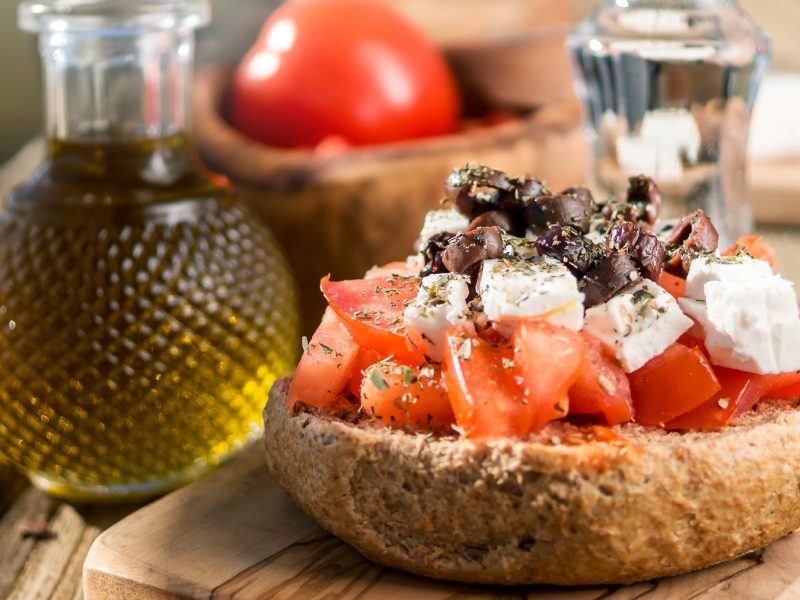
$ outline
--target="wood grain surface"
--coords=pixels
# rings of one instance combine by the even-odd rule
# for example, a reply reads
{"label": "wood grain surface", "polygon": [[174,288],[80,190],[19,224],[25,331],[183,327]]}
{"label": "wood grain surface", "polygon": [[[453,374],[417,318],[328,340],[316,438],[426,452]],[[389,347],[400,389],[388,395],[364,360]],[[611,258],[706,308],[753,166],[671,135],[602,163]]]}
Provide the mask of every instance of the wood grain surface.
{"label": "wood grain surface", "polygon": [[479,587],[428,580],[377,566],[323,530],[292,504],[266,473],[260,448],[254,448],[204,481],[195,483],[138,511],[99,536],[90,550],[84,568],[84,591],[86,600],[121,598],[140,600],[181,597],[191,598],[372,600],[472,598],[476,599],[525,598],[564,600],[636,599],[671,600],[726,598],[761,600],[800,598],[800,535],[793,534],[754,554],[693,574],[627,586],[504,588]]}

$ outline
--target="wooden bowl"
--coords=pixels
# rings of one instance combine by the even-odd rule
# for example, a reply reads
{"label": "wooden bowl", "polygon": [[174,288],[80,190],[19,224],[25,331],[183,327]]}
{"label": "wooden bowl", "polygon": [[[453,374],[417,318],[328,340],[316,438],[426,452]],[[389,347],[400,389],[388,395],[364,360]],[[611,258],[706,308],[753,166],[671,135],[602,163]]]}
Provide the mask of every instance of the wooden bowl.
{"label": "wooden bowl", "polygon": [[372,147],[355,148],[336,156],[324,156],[310,151],[288,150],[265,146],[242,135],[228,124],[221,113],[231,71],[215,68],[198,74],[194,99],[195,133],[202,158],[210,168],[228,177],[236,186],[242,199],[268,222],[286,250],[300,286],[305,331],[310,331],[325,306],[319,290],[319,279],[329,272],[336,279],[361,277],[370,266],[404,258],[411,252],[426,212],[439,206],[444,179],[453,168],[471,161],[483,162],[516,174],[530,173],[544,179],[556,190],[584,181],[588,173],[588,152],[580,125],[579,103],[571,99],[549,105],[517,120],[440,137]]}

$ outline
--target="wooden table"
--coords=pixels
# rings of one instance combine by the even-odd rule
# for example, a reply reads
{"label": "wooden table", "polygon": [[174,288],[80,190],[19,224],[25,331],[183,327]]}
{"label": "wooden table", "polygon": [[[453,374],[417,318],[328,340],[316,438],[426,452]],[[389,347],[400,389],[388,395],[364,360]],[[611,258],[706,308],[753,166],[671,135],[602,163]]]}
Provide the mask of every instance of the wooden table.
{"label": "wooden table", "polygon": [[[26,479],[0,463],[0,599],[31,600],[52,598],[69,600],[82,598],[81,573],[84,558],[92,542],[100,532],[142,505],[136,504],[109,506],[86,505],[76,506],[54,500],[29,485]],[[769,242],[776,247],[779,265],[784,275],[800,283],[800,262],[796,258],[800,249],[800,228],[796,226],[772,226],[760,228]],[[29,174],[41,157],[41,142],[33,142],[27,146],[4,168],[0,170],[0,200],[4,197],[9,188]],[[800,217],[800,168],[791,172],[796,173],[798,194],[798,217]],[[46,533],[40,537],[35,533]]]}

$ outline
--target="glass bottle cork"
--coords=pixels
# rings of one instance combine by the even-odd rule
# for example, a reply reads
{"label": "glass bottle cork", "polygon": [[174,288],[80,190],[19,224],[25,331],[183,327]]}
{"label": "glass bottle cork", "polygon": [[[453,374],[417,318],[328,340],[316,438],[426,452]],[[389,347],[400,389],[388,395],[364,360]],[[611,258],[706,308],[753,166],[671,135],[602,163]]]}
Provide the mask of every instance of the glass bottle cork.
{"label": "glass bottle cork", "polygon": [[283,255],[268,229],[238,204],[231,191],[214,185],[198,166],[189,136],[189,101],[195,29],[209,21],[207,1],[49,0],[23,2],[18,10],[21,29],[39,33],[45,84],[47,155],[32,177],[10,194],[0,218],[0,457],[26,473],[36,485],[54,494],[73,499],[128,498],[161,492],[198,476],[260,434],[261,412],[271,383],[291,370],[297,355],[298,318],[295,286]]}
{"label": "glass bottle cork", "polygon": [[595,146],[595,184],[610,193],[624,194],[629,175],[644,174],[655,178],[665,196],[665,216],[678,216],[699,208],[704,209],[719,229],[723,245],[752,230],[751,210],[746,200],[745,161],[751,111],[760,81],[769,61],[769,40],[734,0],[603,0],[595,12],[574,31],[568,41],[578,80],[578,93],[583,98],[588,127]]}

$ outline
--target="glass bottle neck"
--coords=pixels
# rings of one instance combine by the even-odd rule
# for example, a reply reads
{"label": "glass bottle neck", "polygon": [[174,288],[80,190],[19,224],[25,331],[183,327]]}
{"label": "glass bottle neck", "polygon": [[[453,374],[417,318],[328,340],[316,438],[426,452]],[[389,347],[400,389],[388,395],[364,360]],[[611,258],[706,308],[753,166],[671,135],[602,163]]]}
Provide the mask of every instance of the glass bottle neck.
{"label": "glass bottle neck", "polygon": [[46,134],[52,140],[87,143],[112,143],[163,139],[181,135],[189,128],[189,92],[194,46],[194,32],[169,30],[131,31],[118,30],[99,33],[80,31],[46,31],[40,34],[40,47],[44,72]]}

